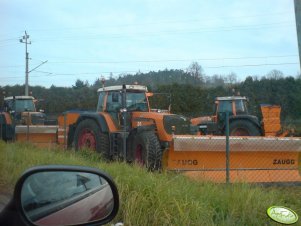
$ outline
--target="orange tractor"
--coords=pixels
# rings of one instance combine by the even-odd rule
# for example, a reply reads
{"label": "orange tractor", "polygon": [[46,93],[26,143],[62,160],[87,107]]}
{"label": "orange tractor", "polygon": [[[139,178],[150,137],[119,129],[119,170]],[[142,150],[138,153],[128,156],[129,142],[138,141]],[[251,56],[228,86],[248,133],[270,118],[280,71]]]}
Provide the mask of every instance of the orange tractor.
{"label": "orange tractor", "polygon": [[194,117],[191,121],[192,124],[198,126],[201,134],[206,135],[225,135],[225,113],[228,112],[229,114],[229,126],[231,136],[286,136],[289,132],[283,132],[281,128],[280,117],[281,107],[274,105],[261,105],[261,110],[263,118],[262,122],[259,121],[258,117],[250,114],[247,107],[247,98],[240,96],[231,96],[227,97],[217,97],[215,100],[215,110],[213,116],[207,116],[195,118]]}
{"label": "orange tractor", "polygon": [[5,140],[11,140],[14,136],[15,126],[20,125],[27,125],[27,124],[31,125],[44,124],[46,116],[43,112],[39,112],[36,110],[35,103],[36,100],[31,96],[13,96],[9,97],[4,97],[4,108],[2,112],[0,112],[1,126],[1,138]]}
{"label": "orange tractor", "polygon": [[[99,96],[97,110],[96,112],[67,112],[58,118],[59,126],[59,143],[62,143],[69,147],[74,146],[76,150],[86,147],[95,150],[101,154],[107,159],[121,158],[131,162],[135,161],[147,166],[150,169],[160,169],[163,151],[169,144],[172,139],[172,133],[179,134],[189,134],[193,133],[193,126],[190,125],[190,120],[182,116],[167,113],[151,111],[149,104],[148,98],[152,94],[147,92],[147,87],[139,85],[125,85],[121,86],[114,86],[101,88],[98,90]],[[175,130],[171,130],[174,126]]]}
{"label": "orange tractor", "polygon": [[[57,128],[56,124],[56,120],[50,120],[46,119],[46,115],[43,110],[37,111],[36,106],[37,101],[34,97],[30,96],[12,96],[10,97],[5,97],[3,109],[0,113],[0,139],[7,141],[16,139],[19,140],[24,140],[24,134],[26,133],[27,138],[33,130],[40,134],[49,131],[49,127],[45,125],[52,125],[52,132]],[[47,136],[45,142],[47,142],[48,140]],[[37,141],[37,139],[34,140]]]}

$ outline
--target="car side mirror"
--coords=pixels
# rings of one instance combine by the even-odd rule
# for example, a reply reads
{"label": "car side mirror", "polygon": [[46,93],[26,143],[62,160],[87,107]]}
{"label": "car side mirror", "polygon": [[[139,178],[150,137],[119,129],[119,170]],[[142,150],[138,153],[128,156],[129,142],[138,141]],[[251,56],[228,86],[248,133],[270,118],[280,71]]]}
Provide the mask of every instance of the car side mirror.
{"label": "car side mirror", "polygon": [[15,187],[13,202],[17,211],[25,225],[47,226],[54,225],[60,226],[69,225],[88,225],[92,226],[105,224],[111,221],[117,214],[119,206],[119,197],[117,188],[111,177],[102,171],[93,168],[74,166],[43,166],[32,168],[26,171],[19,180]]}

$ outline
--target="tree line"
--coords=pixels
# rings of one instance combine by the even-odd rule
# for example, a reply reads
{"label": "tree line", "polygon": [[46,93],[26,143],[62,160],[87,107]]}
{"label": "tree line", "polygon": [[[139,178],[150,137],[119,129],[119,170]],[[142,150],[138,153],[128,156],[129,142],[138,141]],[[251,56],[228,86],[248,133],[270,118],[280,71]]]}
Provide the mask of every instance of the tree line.
{"label": "tree line", "polygon": [[[202,72],[201,66],[196,65],[192,65],[188,70],[166,70],[155,72],[129,74],[119,75],[116,79],[112,74],[105,82],[105,86],[138,83],[143,85],[147,85],[149,90],[155,93],[164,93],[164,95],[154,95],[150,100],[153,108],[166,108],[170,105],[173,113],[180,114],[191,117],[212,114],[215,96],[227,96],[239,93],[249,98],[249,109],[251,113],[260,117],[260,104],[274,104],[282,106],[282,120],[295,120],[301,118],[301,80],[300,75],[296,78],[288,76],[284,76],[282,72],[275,70],[260,78],[255,76],[249,76],[244,81],[238,82],[235,74],[206,76]],[[47,114],[60,113],[69,110],[95,110],[97,105],[97,89],[103,86],[100,78],[92,84],[78,79],[72,87],[57,87],[53,85],[49,88],[38,86],[33,86],[29,88],[33,96],[40,100],[38,104],[38,109],[44,109]],[[24,86],[18,85],[13,86],[0,86],[0,94],[8,96],[17,95],[22,95],[24,92]],[[0,106],[3,106],[3,97],[0,100]]]}

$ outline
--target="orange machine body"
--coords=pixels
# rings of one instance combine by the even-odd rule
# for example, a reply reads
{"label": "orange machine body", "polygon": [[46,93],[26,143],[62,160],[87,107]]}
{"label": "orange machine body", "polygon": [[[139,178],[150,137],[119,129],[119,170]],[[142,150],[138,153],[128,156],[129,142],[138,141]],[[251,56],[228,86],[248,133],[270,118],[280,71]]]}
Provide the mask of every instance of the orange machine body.
{"label": "orange machine body", "polygon": [[[230,149],[229,166],[230,182],[272,183],[279,182],[296,182],[301,183],[301,138],[281,138],[249,137],[230,137]],[[222,136],[174,136],[170,147],[166,153],[166,160],[165,165],[168,170],[182,172],[191,177],[201,180],[219,182],[226,182],[226,138]]]}

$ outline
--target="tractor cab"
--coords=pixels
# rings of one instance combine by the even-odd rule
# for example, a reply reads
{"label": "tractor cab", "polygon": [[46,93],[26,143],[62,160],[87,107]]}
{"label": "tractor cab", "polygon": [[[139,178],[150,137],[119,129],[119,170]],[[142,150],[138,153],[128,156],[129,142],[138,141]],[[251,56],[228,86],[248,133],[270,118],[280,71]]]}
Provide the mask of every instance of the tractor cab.
{"label": "tractor cab", "polygon": [[4,111],[10,114],[11,117],[15,125],[37,125],[44,124],[46,116],[43,112],[37,112],[35,104],[36,100],[34,97],[30,96],[10,96],[12,97],[8,97],[4,98]]}
{"label": "tractor cab", "polygon": [[97,112],[101,112],[109,114],[113,120],[116,127],[120,129],[125,124],[130,125],[131,123],[132,116],[134,112],[148,112],[150,111],[147,94],[147,87],[140,85],[121,85],[117,86],[113,86],[105,87],[98,89],[99,96],[97,108]]}
{"label": "tractor cab", "polygon": [[231,96],[227,97],[217,97],[215,101],[215,113],[212,118],[212,121],[217,124],[217,131],[222,131],[223,135],[225,130],[226,116],[225,112],[229,112],[229,118],[230,134],[238,136],[253,136],[261,134],[261,130],[259,121],[257,117],[249,114],[247,104],[248,98],[241,96]]}
{"label": "tractor cab", "polygon": [[201,134],[225,135],[226,119],[226,112],[230,113],[229,114],[229,123],[230,135],[241,136],[260,136],[262,133],[261,126],[257,117],[248,113],[247,103],[248,99],[243,96],[230,96],[226,97],[217,97],[215,100],[215,107],[214,114],[211,116],[200,117],[191,119],[192,124],[199,126],[199,130]]}
{"label": "tractor cab", "polygon": [[14,112],[19,113],[27,111],[31,112],[35,112],[36,110],[34,102],[34,98],[30,96],[15,96],[11,97],[8,97],[4,98],[4,108],[6,112]]}
{"label": "tractor cab", "polygon": [[223,113],[228,112],[229,112],[230,117],[232,114],[233,116],[245,114],[246,115],[248,114],[247,103],[247,99],[246,97],[236,96],[232,96],[228,97],[217,97],[215,101],[215,110],[213,120],[214,121],[218,120],[219,115]]}
{"label": "tractor cab", "polygon": [[[106,87],[98,89],[99,96],[97,110],[99,113],[104,111],[108,112],[117,113],[124,108],[129,112],[137,111],[144,112],[149,112],[149,106],[146,93],[147,93],[147,87],[139,85],[127,85],[123,88],[122,86],[114,86]],[[123,92],[126,94],[123,96]]]}
{"label": "tractor cab", "polygon": [[167,141],[171,140],[172,128],[174,125],[175,131],[174,132],[178,134],[190,134],[190,122],[185,117],[172,114],[168,112],[154,111],[150,109],[149,98],[153,93],[149,93],[146,86],[138,85],[123,85],[103,87],[98,90],[99,96],[97,109],[97,113],[108,117],[114,123],[109,123],[110,131],[124,131],[131,132],[138,128],[156,128],[158,132],[160,139]]}

